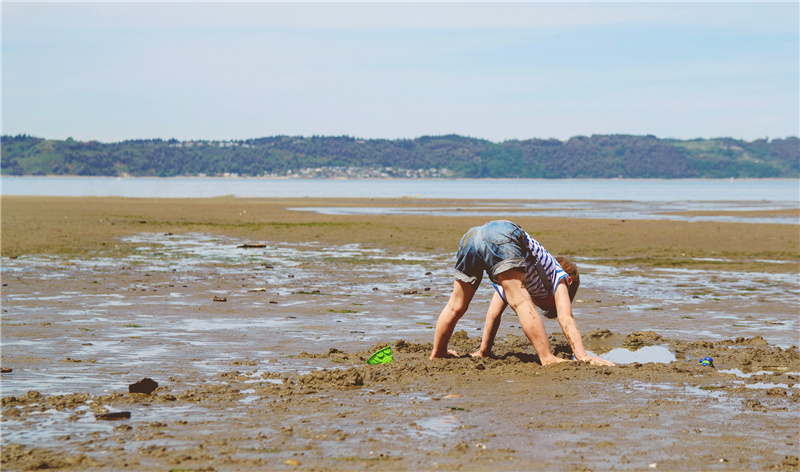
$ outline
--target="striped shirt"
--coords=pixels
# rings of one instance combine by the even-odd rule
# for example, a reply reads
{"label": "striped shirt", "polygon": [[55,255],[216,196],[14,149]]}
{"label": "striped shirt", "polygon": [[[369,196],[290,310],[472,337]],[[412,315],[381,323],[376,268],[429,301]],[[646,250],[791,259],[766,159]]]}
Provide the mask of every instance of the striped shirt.
{"label": "striped shirt", "polygon": [[[533,254],[534,258],[539,261],[548,279],[553,290],[557,287],[559,282],[568,275],[565,272],[556,260],[543,246],[529,235],[525,232],[527,239],[527,248],[528,252]],[[549,293],[545,285],[540,278],[538,272],[530,259],[526,257],[526,264],[525,285],[531,297],[541,298],[550,295],[554,295],[554,293]],[[505,299],[502,287],[493,283],[494,287],[505,302]]]}

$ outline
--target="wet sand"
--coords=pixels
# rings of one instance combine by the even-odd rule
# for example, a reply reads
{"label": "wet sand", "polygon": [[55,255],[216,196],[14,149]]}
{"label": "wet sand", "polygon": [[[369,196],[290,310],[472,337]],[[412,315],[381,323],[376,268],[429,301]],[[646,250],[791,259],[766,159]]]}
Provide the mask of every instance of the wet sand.
{"label": "wet sand", "polygon": [[[588,349],[621,363],[613,369],[574,363],[543,368],[511,312],[505,313],[494,358],[427,361],[434,323],[452,285],[452,252],[462,231],[486,218],[328,215],[285,210],[294,206],[461,205],[465,203],[403,199],[378,201],[214,199],[200,200],[25,198],[2,197],[2,366],[14,370],[2,375],[2,469],[143,470],[798,470],[800,353],[798,349],[798,234],[796,226],[698,222],[515,218],[551,250],[573,256],[582,271],[582,286],[574,307]],[[459,327],[451,346],[466,354],[476,348],[491,290],[483,286]],[[557,354],[570,356],[556,321],[545,322]],[[393,364],[367,366],[370,353],[392,344]],[[160,384],[153,394],[128,394],[128,385],[147,377]],[[130,411],[130,419],[98,420],[96,414]],[[704,355],[714,357],[713,368],[697,364]],[[252,242],[266,243],[264,248],[238,248]]]}

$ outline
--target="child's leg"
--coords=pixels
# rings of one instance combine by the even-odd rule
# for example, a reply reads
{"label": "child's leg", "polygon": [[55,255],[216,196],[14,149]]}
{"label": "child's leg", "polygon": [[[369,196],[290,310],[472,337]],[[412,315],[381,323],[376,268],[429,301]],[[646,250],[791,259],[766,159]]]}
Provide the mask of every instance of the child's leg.
{"label": "child's leg", "polygon": [[447,345],[456,325],[458,321],[465,313],[476,290],[476,288],[469,284],[458,280],[454,281],[454,289],[448,302],[440,314],[436,325],[433,350],[429,358],[443,358],[447,357]]}
{"label": "child's leg", "polygon": [[543,365],[565,361],[553,355],[543,323],[524,284],[524,273],[517,270],[508,270],[496,276],[503,287],[506,300],[511,307],[517,313],[521,327],[535,349]]}

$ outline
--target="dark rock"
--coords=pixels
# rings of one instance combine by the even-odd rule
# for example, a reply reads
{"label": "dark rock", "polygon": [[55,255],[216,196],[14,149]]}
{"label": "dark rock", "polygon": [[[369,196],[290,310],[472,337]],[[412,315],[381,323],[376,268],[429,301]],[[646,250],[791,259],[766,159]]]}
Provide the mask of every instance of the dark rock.
{"label": "dark rock", "polygon": [[95,415],[96,419],[101,420],[111,420],[130,419],[131,415],[130,411],[123,411],[121,412],[111,412],[103,414],[99,414]]}
{"label": "dark rock", "polygon": [[149,378],[145,378],[140,381],[129,385],[129,393],[138,393],[151,394],[158,386],[157,382]]}

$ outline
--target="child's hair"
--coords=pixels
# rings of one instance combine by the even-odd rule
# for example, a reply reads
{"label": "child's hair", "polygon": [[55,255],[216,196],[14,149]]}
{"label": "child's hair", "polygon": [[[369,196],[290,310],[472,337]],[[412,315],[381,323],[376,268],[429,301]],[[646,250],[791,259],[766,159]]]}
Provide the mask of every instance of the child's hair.
{"label": "child's hair", "polygon": [[571,284],[569,284],[569,296],[571,301],[573,301],[575,297],[580,284],[580,278],[577,266],[567,259],[561,256],[557,256],[556,259],[559,264],[562,268],[569,276],[571,280]]}
{"label": "child's hair", "polygon": [[[568,290],[570,301],[573,301],[575,297],[580,284],[580,278],[577,266],[567,259],[561,256],[556,256],[555,259],[570,278],[571,282],[568,286]],[[555,307],[549,310],[542,310],[542,315],[549,319],[553,319],[557,318],[557,311]]]}

